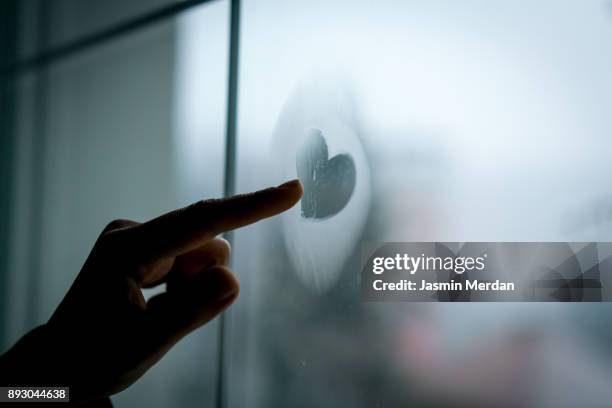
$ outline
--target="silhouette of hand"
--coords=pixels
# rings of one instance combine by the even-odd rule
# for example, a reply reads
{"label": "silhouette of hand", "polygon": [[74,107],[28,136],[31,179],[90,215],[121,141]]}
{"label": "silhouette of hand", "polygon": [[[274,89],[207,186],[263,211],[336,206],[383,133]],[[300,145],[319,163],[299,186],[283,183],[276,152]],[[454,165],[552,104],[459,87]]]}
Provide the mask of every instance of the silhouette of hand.
{"label": "silhouette of hand", "polygon": [[[8,352],[0,358],[0,385],[70,386],[71,401],[93,401],[116,393],[131,385],[165,354],[181,338],[209,321],[230,305],[238,295],[239,287],[237,280],[227,266],[230,249],[226,241],[215,236],[277,214],[291,208],[302,196],[302,185],[296,179],[278,187],[224,199],[202,201],[164,215],[142,224],[126,220],[113,221],[102,232],[76,280],[59,306],[46,324],[35,329],[23,338]],[[141,289],[161,284],[167,283],[166,291],[145,301]]]}

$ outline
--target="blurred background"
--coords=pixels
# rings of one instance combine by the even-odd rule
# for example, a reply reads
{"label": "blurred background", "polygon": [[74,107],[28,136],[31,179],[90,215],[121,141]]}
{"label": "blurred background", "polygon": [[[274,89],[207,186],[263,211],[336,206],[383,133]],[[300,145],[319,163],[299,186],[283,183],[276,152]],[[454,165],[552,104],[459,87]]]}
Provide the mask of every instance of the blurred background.
{"label": "blurred background", "polygon": [[[339,1],[222,0],[173,2],[169,0],[8,0],[1,3],[0,62],[3,68],[0,95],[0,352],[5,350],[27,331],[47,320],[69,287],[102,228],[116,217],[143,221],[198,199],[261,188],[296,176],[292,162],[305,130],[322,125],[332,155],[343,151],[355,158],[358,187],[347,208],[329,219],[307,225],[297,210],[233,234],[233,265],[242,282],[242,295],[229,313],[188,337],[131,388],[112,398],[116,406],[183,407],[612,407],[612,308],[608,303],[434,304],[360,302],[359,243],[364,241],[611,241],[612,237],[612,188],[609,177],[612,142],[612,5],[608,0],[468,1]],[[231,52],[238,57],[236,76],[232,74]],[[337,136],[338,122],[347,130]]]}

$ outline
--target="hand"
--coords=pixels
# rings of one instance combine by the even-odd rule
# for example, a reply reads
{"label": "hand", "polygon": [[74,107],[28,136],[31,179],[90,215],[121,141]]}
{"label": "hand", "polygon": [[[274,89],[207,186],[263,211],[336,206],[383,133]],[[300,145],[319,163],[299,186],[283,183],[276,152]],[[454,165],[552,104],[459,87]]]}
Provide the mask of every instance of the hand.
{"label": "hand", "polygon": [[[177,342],[187,334],[211,320],[235,300],[239,291],[238,281],[227,266],[230,250],[228,242],[215,236],[224,232],[245,226],[289,209],[300,199],[303,190],[298,180],[294,180],[278,187],[224,199],[202,201],[161,216],[143,224],[126,220],[113,221],[102,232],[77,278],[48,323],[32,331],[0,359],[0,385],[70,386],[71,401],[90,401],[117,393],[135,382]],[[141,289],[165,283],[167,291],[145,301]]]}

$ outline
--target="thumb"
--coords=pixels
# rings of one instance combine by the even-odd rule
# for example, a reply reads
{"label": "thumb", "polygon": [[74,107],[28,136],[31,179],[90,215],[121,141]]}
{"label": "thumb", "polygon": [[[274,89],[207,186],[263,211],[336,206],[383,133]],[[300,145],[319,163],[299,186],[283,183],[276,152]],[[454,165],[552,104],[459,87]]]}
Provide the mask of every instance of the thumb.
{"label": "thumb", "polygon": [[189,333],[211,320],[229,306],[237,298],[239,291],[239,285],[237,279],[226,266],[216,265],[202,271],[190,280],[188,285],[182,285],[152,298],[148,301],[146,313],[147,317],[147,340],[153,350],[164,352]]}

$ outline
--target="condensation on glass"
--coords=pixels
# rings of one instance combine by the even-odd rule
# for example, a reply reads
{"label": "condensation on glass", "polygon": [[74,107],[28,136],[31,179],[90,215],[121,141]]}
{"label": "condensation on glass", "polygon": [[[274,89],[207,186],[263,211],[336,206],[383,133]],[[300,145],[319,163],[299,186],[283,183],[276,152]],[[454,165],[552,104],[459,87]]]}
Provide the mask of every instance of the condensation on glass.
{"label": "condensation on glass", "polygon": [[[235,265],[242,282],[241,298],[235,309],[235,333],[232,340],[232,382],[242,393],[229,399],[231,407],[440,406],[497,406],[554,407],[560,404],[598,406],[611,399],[612,369],[596,362],[610,359],[610,305],[582,305],[370,304],[360,303],[359,256],[352,245],[360,241],[608,241],[611,237],[609,161],[611,123],[608,108],[612,103],[612,41],[612,16],[601,1],[570,2],[542,1],[526,9],[511,1],[456,3],[445,1],[418,2],[314,1],[289,6],[278,0],[244,2],[241,37],[238,188],[246,191],[297,176],[309,184],[313,173],[329,178],[330,158],[349,154],[355,165],[355,189],[344,208],[338,200],[349,195],[341,183],[326,203],[311,193],[286,216],[238,232],[234,249]],[[309,119],[342,118],[349,105],[352,112],[348,126],[357,137],[339,141],[338,134]],[[354,145],[362,147],[371,182],[369,202],[359,201],[359,184],[364,174]],[[347,159],[339,159],[335,174],[350,172]],[[328,149],[328,169],[313,170],[324,163],[324,139]],[[360,202],[366,219],[351,213]]]}

